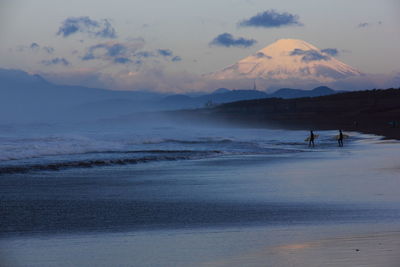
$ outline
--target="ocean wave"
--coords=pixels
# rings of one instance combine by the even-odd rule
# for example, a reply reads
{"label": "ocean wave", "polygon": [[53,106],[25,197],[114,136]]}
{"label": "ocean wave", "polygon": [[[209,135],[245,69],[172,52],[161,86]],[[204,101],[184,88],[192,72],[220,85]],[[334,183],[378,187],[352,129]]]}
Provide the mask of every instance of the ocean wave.
{"label": "ocean wave", "polygon": [[217,155],[223,153],[220,151],[204,151],[182,150],[140,150],[136,151],[125,151],[121,153],[116,151],[110,151],[107,153],[132,154],[140,154],[147,153],[148,155],[130,158],[99,159],[74,160],[57,162],[30,164],[22,164],[6,165],[0,166],[0,175],[5,174],[24,173],[38,171],[56,171],[71,168],[86,168],[107,166],[135,164],[159,161],[170,161],[194,159],[198,159]]}
{"label": "ocean wave", "polygon": [[158,144],[167,143],[186,144],[223,144],[234,143],[235,141],[231,139],[220,139],[204,138],[200,138],[197,140],[188,140],[170,139],[152,140],[144,141],[143,144]]}
{"label": "ocean wave", "polygon": [[[213,138],[201,137],[197,139],[182,139],[166,138],[158,139],[157,137],[143,138],[139,136],[125,136],[119,139],[104,139],[92,138],[76,135],[67,135],[63,136],[29,137],[22,138],[4,137],[0,137],[0,162],[4,161],[28,159],[52,156],[69,155],[73,155],[97,153],[139,153],[130,149],[140,148],[141,146],[152,145],[175,145],[177,149],[190,149],[190,145],[196,146],[199,145],[209,145],[214,147],[219,144],[230,144],[234,145],[235,141],[225,138]],[[166,153],[159,150],[153,150],[155,152]],[[179,145],[184,146],[179,148]]]}

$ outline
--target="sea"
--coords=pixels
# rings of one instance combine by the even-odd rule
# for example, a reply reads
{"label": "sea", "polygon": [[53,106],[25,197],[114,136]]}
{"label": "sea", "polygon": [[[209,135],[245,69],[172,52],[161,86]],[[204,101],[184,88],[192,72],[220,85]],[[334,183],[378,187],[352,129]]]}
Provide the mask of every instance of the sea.
{"label": "sea", "polygon": [[[400,187],[399,142],[356,132],[347,132],[343,147],[339,147],[336,139],[337,131],[315,131],[319,135],[313,148],[305,141],[310,131],[261,128],[247,128],[230,125],[201,125],[155,120],[144,123],[132,121],[73,123],[0,124],[0,266],[226,266],[220,263],[235,254],[269,245],[284,244],[298,240],[306,240],[351,232],[392,229],[398,229],[400,216]],[[229,266],[241,266],[241,264],[230,261]],[[276,261],[274,266],[286,266],[281,264]]]}

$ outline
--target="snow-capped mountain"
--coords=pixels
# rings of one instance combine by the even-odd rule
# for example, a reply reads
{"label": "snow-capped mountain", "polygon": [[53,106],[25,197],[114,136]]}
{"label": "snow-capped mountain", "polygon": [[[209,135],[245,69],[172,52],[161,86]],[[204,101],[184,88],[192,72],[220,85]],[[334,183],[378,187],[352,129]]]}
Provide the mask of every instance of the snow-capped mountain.
{"label": "snow-capped mountain", "polygon": [[243,59],[234,64],[216,72],[206,75],[207,79],[222,80],[255,79],[259,78],[267,80],[284,80],[289,79],[304,80],[308,80],[316,82],[330,82],[349,77],[361,75],[360,71],[338,60],[329,54],[327,50],[321,50],[305,41],[293,39],[280,39],[274,43]]}

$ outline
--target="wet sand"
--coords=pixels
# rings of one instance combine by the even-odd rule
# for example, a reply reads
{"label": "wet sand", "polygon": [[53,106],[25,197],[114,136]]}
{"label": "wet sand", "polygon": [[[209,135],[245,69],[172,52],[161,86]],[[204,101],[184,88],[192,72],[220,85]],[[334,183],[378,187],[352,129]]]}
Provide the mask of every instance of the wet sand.
{"label": "wet sand", "polygon": [[306,266],[310,267],[327,266],[343,267],[352,266],[379,267],[377,266],[395,267],[400,265],[400,231],[394,232],[376,232],[368,234],[358,235],[340,236],[332,238],[300,243],[290,243],[279,246],[274,246],[266,247],[255,253],[251,253],[242,255],[218,262],[210,262],[204,266],[286,266]]}
{"label": "wet sand", "polygon": [[[45,236],[38,238],[25,237],[2,240],[8,246],[2,246],[0,257],[2,266],[158,266],[206,266],[210,267],[235,266],[272,266],[276,267],[299,266],[309,267],[326,266],[341,266],[395,267],[400,265],[400,229],[398,225],[370,224],[349,224],[339,225],[279,227],[265,227],[162,231],[71,235]],[[387,229],[382,232],[375,229]]]}

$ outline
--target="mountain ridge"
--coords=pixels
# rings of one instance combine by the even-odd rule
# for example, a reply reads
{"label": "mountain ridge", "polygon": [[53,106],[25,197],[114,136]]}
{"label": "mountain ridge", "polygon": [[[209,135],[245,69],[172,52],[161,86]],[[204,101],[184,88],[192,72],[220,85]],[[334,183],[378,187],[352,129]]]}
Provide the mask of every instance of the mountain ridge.
{"label": "mountain ridge", "polygon": [[362,73],[354,68],[338,60],[331,55],[304,41],[296,39],[280,39],[249,56],[221,70],[205,75],[206,78],[216,80],[262,79],[269,80],[291,80],[295,79],[302,80],[308,80],[322,83],[331,82],[340,79],[361,75]]}

